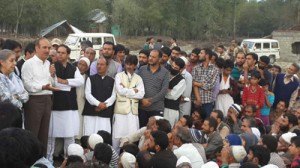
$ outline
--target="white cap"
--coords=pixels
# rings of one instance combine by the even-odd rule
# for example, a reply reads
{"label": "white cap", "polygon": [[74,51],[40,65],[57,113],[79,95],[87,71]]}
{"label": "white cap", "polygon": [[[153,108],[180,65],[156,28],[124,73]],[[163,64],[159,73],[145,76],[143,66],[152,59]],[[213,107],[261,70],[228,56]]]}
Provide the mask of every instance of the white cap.
{"label": "white cap", "polygon": [[261,135],[260,131],[255,127],[251,127],[252,132],[257,138],[259,140]]}
{"label": "white cap", "polygon": [[92,150],[95,148],[96,144],[101,143],[103,143],[103,139],[100,135],[96,134],[92,134],[89,136],[88,143],[89,145]]}
{"label": "white cap", "polygon": [[191,164],[191,163],[190,159],[185,156],[181,156],[177,161],[176,166],[177,166],[183,163],[187,163]]}
{"label": "white cap", "polygon": [[185,62],[185,65],[189,64],[188,63],[188,61],[186,57],[184,56],[179,57]]}
{"label": "white cap", "polygon": [[122,163],[123,168],[135,168],[136,160],[135,156],[127,152],[123,152],[123,153],[120,159],[121,161],[121,165]]}
{"label": "white cap", "polygon": [[83,146],[81,146],[77,144],[70,144],[68,147],[67,152],[68,156],[74,155],[82,157],[84,153],[84,151],[82,147]]}
{"label": "white cap", "polygon": [[297,134],[296,133],[288,132],[281,135],[281,136],[284,141],[289,144],[291,144],[291,138],[297,136]]}
{"label": "white cap", "polygon": [[62,43],[63,42],[59,39],[58,38],[54,38],[51,42],[51,45],[61,45]]}
{"label": "white cap", "polygon": [[84,60],[89,68],[90,65],[90,60],[86,57],[82,57],[82,59],[81,57],[79,61],[83,60],[83,62]]}
{"label": "white cap", "polygon": [[279,167],[273,164],[269,164],[267,165],[266,165],[260,168],[279,168]]}
{"label": "white cap", "polygon": [[241,145],[233,145],[232,147],[231,145],[233,156],[237,162],[240,162],[246,157],[247,153],[245,150],[245,148]]}
{"label": "white cap", "polygon": [[201,168],[219,168],[218,164],[212,161],[210,161],[201,166]]}

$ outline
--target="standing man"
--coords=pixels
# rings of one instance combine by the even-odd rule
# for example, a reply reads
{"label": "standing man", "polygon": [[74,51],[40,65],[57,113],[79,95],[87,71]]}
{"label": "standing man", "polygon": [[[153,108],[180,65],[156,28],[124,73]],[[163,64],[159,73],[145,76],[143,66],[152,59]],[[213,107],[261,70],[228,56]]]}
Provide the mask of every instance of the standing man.
{"label": "standing man", "polygon": [[22,68],[22,78],[25,88],[29,94],[29,101],[25,104],[24,108],[25,120],[25,129],[30,130],[33,134],[37,136],[42,143],[44,147],[44,155],[46,155],[47,144],[48,138],[49,124],[52,106],[52,101],[51,99],[52,91],[57,91],[57,89],[53,87],[54,83],[54,79],[55,71],[53,65],[50,69],[50,64],[47,59],[51,48],[50,42],[45,38],[41,38],[37,40],[35,47],[36,55],[31,59],[25,62]]}
{"label": "standing man", "polygon": [[251,74],[255,71],[257,71],[256,66],[256,65],[258,61],[258,55],[255,53],[248,53],[246,56],[246,60],[244,64],[243,65],[243,73],[241,73],[240,82],[243,84],[249,84],[250,82]]}
{"label": "standing man", "polygon": [[84,131],[83,135],[90,135],[96,133],[100,130],[103,130],[111,133],[111,119],[113,112],[113,108],[112,106],[115,101],[116,97],[114,89],[114,79],[107,75],[107,71],[108,65],[107,59],[100,57],[97,62],[97,67],[98,73],[89,77],[86,82],[85,94],[86,98],[85,106],[82,114],[84,117],[84,125],[83,123]]}
{"label": "standing man", "polygon": [[167,93],[169,84],[169,71],[165,68],[160,66],[159,60],[160,60],[162,56],[162,52],[158,50],[155,49],[150,52],[150,54],[147,66],[142,66],[139,71],[139,74],[143,80],[143,81],[145,88],[145,94],[143,99],[141,100],[139,110],[139,115],[140,127],[144,127],[147,123],[149,118],[156,115],[162,116],[163,115],[164,105],[164,98]]}
{"label": "standing man", "polygon": [[[258,69],[257,70],[260,74],[261,75],[261,79],[265,80],[265,82],[271,86],[273,79],[272,73],[268,70],[267,66],[269,65],[270,59],[268,56],[261,56],[259,59],[258,65]],[[258,84],[261,86],[262,82],[262,80],[260,80]]]}
{"label": "standing man", "polygon": [[184,78],[183,77],[180,73],[183,69],[185,65],[185,62],[180,58],[176,58],[172,64],[171,66],[170,73],[170,78],[168,91],[166,95],[165,94],[165,99],[164,104],[165,102],[164,114],[164,118],[168,120],[170,122],[171,126],[174,126],[175,122],[177,122],[179,118],[179,107],[182,93],[183,93],[186,87],[186,83]]}
{"label": "standing man", "polygon": [[149,50],[143,49],[141,50],[140,51],[138,57],[138,65],[135,71],[135,73],[138,73],[141,66],[142,67],[143,65],[147,65],[148,64],[148,60],[149,54],[150,53]]}
{"label": "standing man", "polygon": [[53,155],[55,144],[55,138],[64,138],[64,152],[66,156],[67,154],[66,152],[69,145],[75,143],[74,137],[79,134],[79,125],[80,127],[78,109],[76,97],[76,87],[80,87],[84,82],[83,76],[81,75],[79,70],[74,66],[68,62],[71,50],[68,46],[64,45],[59,45],[58,48],[58,57],[57,55],[58,62],[55,63],[55,77],[58,81],[54,83],[56,87],[62,90],[53,93],[53,106],[50,120],[49,133],[47,153],[47,156],[50,161],[53,161]]}
{"label": "standing man", "polygon": [[223,58],[225,60],[230,59],[230,57],[225,50],[225,49],[224,45],[220,45],[217,47],[218,53],[219,58]]}
{"label": "standing man", "polygon": [[233,77],[236,82],[238,86],[239,91],[237,96],[233,97],[234,101],[234,103],[239,104],[243,103],[241,101],[241,91],[243,90],[244,86],[244,84],[239,80],[243,69],[243,65],[245,62],[245,54],[242,52],[238,52],[235,58],[235,63],[234,68],[233,68],[231,73],[230,76]]}
{"label": "standing man", "polygon": [[133,72],[136,68],[138,61],[137,57],[134,55],[128,55],[125,60],[125,71],[121,72],[116,75],[115,82],[116,92],[117,96],[116,97],[116,101],[114,110],[113,129],[113,145],[114,149],[118,152],[120,143],[120,138],[135,132],[139,129],[138,109],[139,103],[139,99],[142,99],[145,93],[143,81],[141,77]]}
{"label": "standing man", "polygon": [[203,114],[202,118],[204,118],[209,117],[211,112],[213,109],[214,100],[213,97],[213,90],[216,84],[219,73],[218,68],[212,64],[210,62],[213,52],[209,49],[202,49],[200,53],[200,58],[199,58],[202,63],[198,64],[192,71],[193,83],[193,87],[195,96],[195,100],[194,103],[196,108],[199,108],[201,105],[201,110]]}
{"label": "standing man", "polygon": [[171,66],[168,62],[169,58],[171,54],[171,49],[167,47],[163,47],[162,49],[161,47],[162,54],[162,58],[160,60],[160,65],[166,68],[166,69],[170,70]]}
{"label": "standing man", "polygon": [[[181,74],[184,78],[185,79],[186,87],[181,97],[181,101],[179,109],[180,118],[181,117],[185,115],[191,115],[191,99],[192,87],[193,79],[191,74],[187,71],[185,66],[181,73]],[[188,59],[183,56],[179,57],[184,60],[186,66],[188,64]]]}
{"label": "standing man", "polygon": [[[112,42],[106,41],[103,45],[103,49],[102,53],[105,59],[107,59],[108,64],[107,75],[113,78],[115,78],[115,75],[120,72],[122,72],[122,65],[114,60],[113,61],[114,51],[114,44]],[[98,62],[94,62],[91,64],[90,71],[90,75],[94,75],[97,74],[97,66]]]}
{"label": "standing man", "polygon": [[273,105],[274,109],[277,105],[280,100],[284,101],[285,103],[290,105],[287,107],[291,108],[296,100],[299,88],[299,81],[294,75],[298,73],[300,69],[300,67],[297,63],[293,63],[293,64],[289,66],[286,73],[285,74],[281,73],[277,74],[276,78],[274,82],[274,87],[275,100]]}
{"label": "standing man", "polygon": [[190,56],[190,58],[188,64],[186,66],[186,70],[190,73],[192,73],[192,69],[197,65],[199,64],[199,57],[200,49],[198,48],[194,48],[191,53]]}
{"label": "standing man", "polygon": [[31,58],[35,55],[35,44],[33,43],[29,43],[25,48],[25,54],[24,58],[23,58],[17,62],[17,67],[20,73],[20,78],[21,76],[21,71],[22,67],[25,62],[26,61]]}

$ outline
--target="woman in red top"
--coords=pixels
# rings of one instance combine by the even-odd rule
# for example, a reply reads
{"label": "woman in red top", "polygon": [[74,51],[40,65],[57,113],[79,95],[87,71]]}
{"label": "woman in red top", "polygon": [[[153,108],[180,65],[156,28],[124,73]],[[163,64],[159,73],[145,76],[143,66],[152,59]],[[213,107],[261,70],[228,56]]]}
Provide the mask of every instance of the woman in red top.
{"label": "woman in red top", "polygon": [[249,104],[251,104],[255,105],[257,110],[256,113],[256,117],[259,118],[260,118],[260,107],[261,109],[264,105],[264,91],[262,87],[258,85],[259,80],[260,82],[261,77],[260,73],[256,71],[255,71],[251,73],[250,84],[245,86],[243,90],[242,101],[243,106],[245,106]]}

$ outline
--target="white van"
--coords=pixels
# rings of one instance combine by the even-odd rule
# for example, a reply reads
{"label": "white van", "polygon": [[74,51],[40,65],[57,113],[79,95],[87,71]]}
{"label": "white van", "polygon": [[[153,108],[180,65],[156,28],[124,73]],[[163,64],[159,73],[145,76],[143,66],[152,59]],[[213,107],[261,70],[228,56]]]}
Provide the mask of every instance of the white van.
{"label": "white van", "polygon": [[91,41],[93,45],[93,49],[97,50],[96,51],[96,58],[99,57],[99,49],[103,46],[104,42],[108,41],[113,42],[116,46],[116,41],[114,36],[113,34],[105,33],[82,33],[78,34],[69,34],[69,35],[65,41],[64,44],[71,48],[70,60],[77,60],[80,56],[81,47],[80,43],[83,41],[87,40]]}
{"label": "white van", "polygon": [[280,58],[279,51],[280,49],[278,40],[270,39],[244,39],[241,44],[241,46],[242,48],[244,44],[246,44],[250,51],[256,53],[258,56],[259,57],[264,55],[269,56],[271,65],[272,64],[274,64],[276,60]]}

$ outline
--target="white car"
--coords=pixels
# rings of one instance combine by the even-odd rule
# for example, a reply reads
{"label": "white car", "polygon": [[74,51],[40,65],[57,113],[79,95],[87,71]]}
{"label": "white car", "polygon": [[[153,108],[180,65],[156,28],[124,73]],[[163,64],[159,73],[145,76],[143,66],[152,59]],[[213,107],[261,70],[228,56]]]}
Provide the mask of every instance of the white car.
{"label": "white car", "polygon": [[93,49],[97,50],[96,51],[96,58],[99,57],[99,49],[103,46],[104,42],[108,41],[113,42],[116,46],[116,41],[114,36],[113,34],[105,33],[81,33],[79,34],[69,34],[69,35],[64,43],[66,45],[71,49],[70,59],[72,60],[76,60],[80,57],[81,45],[80,45],[82,41],[84,41],[89,40],[93,45]]}
{"label": "white car", "polygon": [[265,56],[269,56],[270,60],[270,63],[273,64],[277,61],[275,60],[280,58],[279,49],[280,51],[280,49],[278,40],[272,39],[244,39],[241,44],[241,46],[242,48],[245,43],[251,52],[255,53],[259,56],[258,57],[265,55]]}

